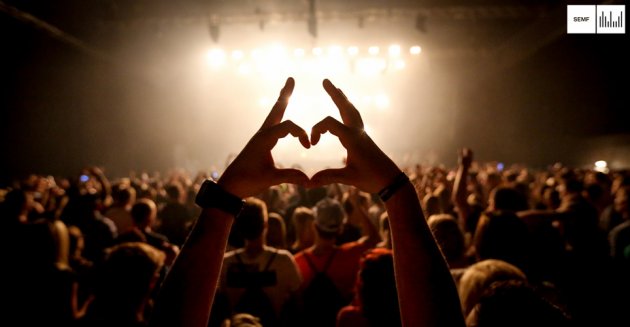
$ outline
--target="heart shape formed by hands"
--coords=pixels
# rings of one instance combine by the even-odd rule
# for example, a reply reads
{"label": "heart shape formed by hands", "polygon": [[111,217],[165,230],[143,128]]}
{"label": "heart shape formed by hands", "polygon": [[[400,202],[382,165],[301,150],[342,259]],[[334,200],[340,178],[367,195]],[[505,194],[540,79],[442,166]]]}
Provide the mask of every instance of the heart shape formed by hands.
{"label": "heart shape formed by hands", "polygon": [[[296,84],[293,78],[288,78],[275,104],[259,130],[227,169],[219,180],[219,184],[232,193],[243,198],[259,193],[270,186],[282,183],[292,183],[315,187],[333,183],[340,183],[353,185],[364,191],[375,193],[387,185],[400,173],[400,169],[381,150],[364,131],[364,125],[359,112],[340,89],[336,87],[327,78],[323,82],[323,86],[339,110],[343,123],[329,116],[314,125],[311,131],[310,140],[305,131],[290,120],[282,121],[290,97]],[[345,167],[319,171],[309,179],[303,172],[297,169],[280,169],[276,167],[271,152],[280,138],[284,138],[289,134],[299,139],[300,143],[307,149],[317,144],[325,132],[329,132],[338,138],[343,147],[347,150],[347,158]]]}

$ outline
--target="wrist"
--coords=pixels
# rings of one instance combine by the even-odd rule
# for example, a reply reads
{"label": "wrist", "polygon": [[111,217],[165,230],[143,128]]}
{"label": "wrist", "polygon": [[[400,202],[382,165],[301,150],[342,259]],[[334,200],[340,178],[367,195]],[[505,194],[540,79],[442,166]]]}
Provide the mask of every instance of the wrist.
{"label": "wrist", "polygon": [[404,172],[400,171],[398,174],[391,178],[389,183],[378,192],[378,194],[382,201],[385,202],[390,199],[390,198],[407,184],[411,185],[410,181],[408,177]]}

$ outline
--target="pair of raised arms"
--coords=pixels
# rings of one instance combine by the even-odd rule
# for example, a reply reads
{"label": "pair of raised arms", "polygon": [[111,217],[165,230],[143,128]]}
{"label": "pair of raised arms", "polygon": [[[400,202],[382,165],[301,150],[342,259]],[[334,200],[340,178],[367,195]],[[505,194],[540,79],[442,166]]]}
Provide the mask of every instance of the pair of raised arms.
{"label": "pair of raised arms", "polygon": [[[322,85],[340,111],[342,123],[328,116],[311,128],[310,141],[306,132],[291,121],[281,121],[295,85],[294,79],[289,78],[280,93],[278,100],[259,130],[227,168],[217,183],[225,190],[241,198],[258,194],[270,186],[282,183],[294,183],[313,187],[334,183],[353,185],[366,192],[375,193],[396,182],[401,171],[391,159],[383,153],[365,132],[361,115],[340,89],[326,79]],[[445,262],[426,223],[413,185],[407,179],[385,203],[390,220],[393,242],[394,264],[402,322],[406,326],[465,326],[455,286]],[[207,326],[229,233],[234,217],[228,213],[214,208],[204,209],[164,282],[151,321],[151,326]],[[338,169],[328,169],[318,172],[310,180],[301,170],[276,168],[271,153],[278,140],[290,134],[298,138],[305,148],[318,144],[320,136],[328,131],[337,137],[347,150],[346,166]]]}
{"label": "pair of raised arms", "polygon": [[[242,198],[260,193],[270,186],[282,183],[292,183],[313,187],[337,182],[349,185],[354,185],[367,192],[376,193],[386,186],[399,174],[400,170],[389,157],[385,155],[364,131],[364,125],[360,114],[340,89],[336,87],[327,79],[323,81],[323,86],[339,110],[343,123],[329,116],[312,127],[310,139],[305,131],[290,120],[281,121],[295,85],[294,78],[288,78],[277,101],[260,129],[226,170],[218,183],[229,192]],[[270,152],[278,140],[290,134],[298,139],[305,148],[318,144],[320,136],[328,131],[338,137],[341,143],[347,150],[347,160],[345,168],[324,170],[317,173],[310,179],[301,171],[296,169],[277,169]]]}

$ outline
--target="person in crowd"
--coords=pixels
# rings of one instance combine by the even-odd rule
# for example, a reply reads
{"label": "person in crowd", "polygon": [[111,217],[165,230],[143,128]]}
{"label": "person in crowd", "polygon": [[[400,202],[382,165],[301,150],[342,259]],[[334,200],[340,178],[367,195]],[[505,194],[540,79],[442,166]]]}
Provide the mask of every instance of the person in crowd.
{"label": "person in crowd", "polygon": [[160,273],[165,261],[164,253],[145,243],[130,242],[121,244],[108,249],[104,262],[99,268],[98,278],[94,292],[94,298],[85,315],[78,326],[93,327],[117,326],[134,327],[146,326],[152,307],[151,294],[160,277]]}
{"label": "person in crowd", "polygon": [[153,230],[157,220],[157,208],[155,202],[145,198],[137,201],[132,207],[131,212],[133,223],[133,228],[120,236],[118,242],[121,243],[125,241],[145,242],[157,249],[164,252],[166,256],[165,265],[169,267],[179,252],[179,247],[171,243],[167,237]]}
{"label": "person in crowd", "polygon": [[192,226],[193,217],[191,216],[189,211],[184,204],[186,201],[185,197],[186,193],[181,183],[174,182],[166,186],[165,190],[167,197],[167,203],[158,211],[158,216],[161,223],[160,225],[159,232],[166,236],[173,244],[181,247],[183,244]]}
{"label": "person in crowd", "polygon": [[260,318],[263,326],[289,326],[296,322],[291,320],[295,313],[296,303],[296,294],[301,282],[301,277],[293,256],[286,250],[273,248],[265,244],[265,236],[268,226],[268,214],[266,204],[261,200],[254,198],[247,198],[241,212],[235,221],[234,228],[238,229],[245,238],[245,247],[225,253],[219,283],[218,293],[226,299],[227,303],[214,307],[224,312],[213,311],[213,320],[221,321],[229,317],[222,317],[221,314],[248,313]]}
{"label": "person in crowd", "polygon": [[502,260],[516,266],[525,272],[529,267],[530,235],[524,222],[514,213],[507,211],[496,211],[483,214],[478,223],[477,229],[473,241],[475,253],[479,261],[487,259],[497,259]]}
{"label": "person in crowd", "polygon": [[360,268],[357,281],[355,286],[356,290],[356,294],[354,304],[345,307],[340,310],[337,319],[337,327],[392,327],[401,326],[400,314],[394,272],[394,266],[392,252],[388,249],[372,249],[365,253],[361,259]]}
{"label": "person in crowd", "polygon": [[495,327],[504,326],[525,327],[541,325],[544,326],[554,326],[565,327],[572,326],[572,321],[563,310],[548,301],[524,281],[517,279],[494,282],[489,287],[481,296],[478,302],[471,311],[466,320],[467,327]]}
{"label": "person in crowd", "polygon": [[451,270],[456,269],[464,268],[468,266],[468,262],[465,257],[466,246],[464,236],[457,221],[453,216],[447,214],[431,215],[427,221],[427,222],[445,258]]}
{"label": "person in crowd", "polygon": [[101,205],[101,201],[98,194],[86,193],[71,198],[63,215],[63,219],[67,224],[76,226],[82,231],[85,241],[84,256],[89,260],[95,262],[100,262],[103,258],[105,249],[114,245],[115,240],[118,235],[116,226],[112,220],[101,214],[98,209]]}
{"label": "person in crowd", "polygon": [[607,233],[608,233],[618,225],[630,220],[630,207],[629,203],[630,191],[630,186],[624,186],[617,189],[614,198],[614,202],[604,210],[599,218],[599,223],[600,229]]}
{"label": "person in crowd", "polygon": [[283,218],[278,213],[272,212],[268,214],[268,220],[266,236],[266,244],[272,247],[279,249],[286,249],[286,227]]}
{"label": "person in crowd", "polygon": [[67,227],[61,221],[49,222],[43,218],[16,231],[19,235],[10,249],[15,254],[8,258],[6,269],[2,271],[3,281],[0,291],[2,298],[2,325],[38,326],[45,325],[66,326],[70,325],[84,313],[78,298],[78,285],[76,276],[68,264],[69,244]]}
{"label": "person in crowd", "polygon": [[461,277],[458,289],[462,307],[461,308],[464,316],[467,317],[473,309],[478,303],[485,291],[489,289],[494,282],[511,280],[522,281],[526,281],[527,277],[519,268],[504,261],[493,259],[487,259],[476,263],[470,266]]}
{"label": "person in crowd", "polygon": [[346,192],[344,193],[341,202],[343,206],[346,216],[343,222],[340,234],[336,237],[337,245],[356,241],[360,239],[362,235],[362,227],[365,217],[369,217],[368,211],[370,206],[370,199],[368,195],[353,188],[351,188]]}
{"label": "person in crowd", "polygon": [[105,211],[105,216],[112,220],[115,223],[118,233],[121,234],[132,228],[133,224],[131,213],[131,208],[136,200],[136,194],[135,189],[126,184],[118,184],[113,189],[113,205]]}
{"label": "person in crowd", "polygon": [[[267,187],[281,183],[294,183],[314,187],[334,183],[353,185],[367,193],[379,193],[385,204],[390,220],[393,237],[394,264],[402,324],[408,326],[463,326],[464,322],[454,283],[443,258],[424,219],[415,189],[407,177],[396,165],[372,140],[365,131],[360,113],[340,90],[328,80],[324,80],[324,88],[339,110],[343,123],[329,116],[313,127],[310,140],[305,131],[290,121],[281,121],[294,85],[294,80],[289,78],[281,92],[279,98],[259,130],[227,168],[215,186],[208,184],[210,194],[216,192],[231,199],[242,199],[259,193]],[[152,326],[206,326],[214,298],[213,294],[219,279],[223,257],[230,228],[237,213],[236,201],[228,201],[210,202],[203,202],[205,192],[201,193],[200,201],[205,207],[183,249],[163,284],[151,322]],[[309,179],[302,171],[294,169],[279,169],[275,167],[270,151],[280,138],[290,134],[298,138],[305,148],[318,144],[321,134],[329,132],[338,137],[348,153],[345,168],[322,170]]]}
{"label": "person in crowd", "polygon": [[[334,325],[338,310],[345,305],[349,304],[354,296],[353,289],[359,267],[359,261],[363,253],[376,245],[379,240],[378,232],[364,212],[360,217],[366,235],[354,242],[350,242],[337,246],[337,238],[342,231],[343,222],[346,218],[345,210],[339,202],[330,198],[325,198],[316,204],[314,208],[315,218],[314,224],[316,233],[314,245],[296,255],[296,260],[303,278],[301,289],[305,323],[315,326]],[[321,301],[318,294],[309,295],[322,288],[312,284],[319,273],[326,275],[334,285],[334,289],[321,297],[328,297],[331,307],[323,311],[316,303]]]}
{"label": "person in crowd", "polygon": [[290,251],[295,254],[303,250],[312,246],[314,242],[315,235],[314,226],[314,214],[312,210],[306,207],[299,207],[294,210],[292,217],[292,220],[295,231],[296,237],[295,242],[291,246]]}

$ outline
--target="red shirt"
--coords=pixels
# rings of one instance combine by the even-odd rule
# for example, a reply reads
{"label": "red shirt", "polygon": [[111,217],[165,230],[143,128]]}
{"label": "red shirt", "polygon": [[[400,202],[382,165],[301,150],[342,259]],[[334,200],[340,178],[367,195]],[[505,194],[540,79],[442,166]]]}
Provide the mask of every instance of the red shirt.
{"label": "red shirt", "polygon": [[369,243],[350,242],[339,246],[336,251],[324,255],[318,256],[314,255],[311,248],[302,251],[295,255],[295,259],[302,276],[302,280],[301,289],[304,289],[312,280],[316,272],[312,270],[304,256],[306,252],[310,259],[314,264],[318,271],[322,271],[330,256],[334,253],[334,257],[327,270],[326,273],[333,281],[343,296],[349,300],[353,298],[355,282],[359,268],[359,262],[361,257],[364,252],[371,248]]}

